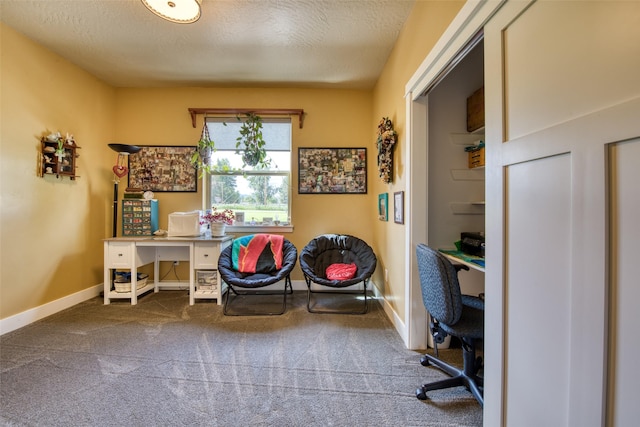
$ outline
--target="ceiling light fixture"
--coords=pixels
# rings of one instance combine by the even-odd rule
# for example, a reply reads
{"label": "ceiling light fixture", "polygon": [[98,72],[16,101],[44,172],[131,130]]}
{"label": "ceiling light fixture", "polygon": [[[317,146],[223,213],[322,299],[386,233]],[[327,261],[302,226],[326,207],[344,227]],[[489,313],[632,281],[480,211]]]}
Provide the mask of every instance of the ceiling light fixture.
{"label": "ceiling light fixture", "polygon": [[191,23],[195,22],[200,18],[201,12],[201,6],[202,0],[141,0],[144,5],[152,12],[163,19],[176,23]]}

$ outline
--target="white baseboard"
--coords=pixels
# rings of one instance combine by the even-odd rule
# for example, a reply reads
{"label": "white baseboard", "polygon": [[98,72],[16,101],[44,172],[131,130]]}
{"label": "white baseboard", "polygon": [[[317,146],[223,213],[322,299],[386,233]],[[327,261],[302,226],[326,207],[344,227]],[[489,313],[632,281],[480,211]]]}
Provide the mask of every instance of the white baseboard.
{"label": "white baseboard", "polygon": [[394,309],[382,295],[379,290],[377,286],[372,286],[374,294],[381,305],[385,313],[393,325],[407,347],[408,349],[408,336],[407,329],[405,324]]}
{"label": "white baseboard", "polygon": [[0,335],[3,335],[51,315],[94,297],[98,296],[103,289],[103,285],[100,284],[75,293],[59,299],[0,320]]}

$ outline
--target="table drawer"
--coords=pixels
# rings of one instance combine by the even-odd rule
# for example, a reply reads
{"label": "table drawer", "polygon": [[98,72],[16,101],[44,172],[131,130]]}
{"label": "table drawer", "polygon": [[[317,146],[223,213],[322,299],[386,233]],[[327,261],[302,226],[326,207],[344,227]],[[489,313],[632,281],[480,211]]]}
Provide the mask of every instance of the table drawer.
{"label": "table drawer", "polygon": [[131,268],[132,251],[134,250],[134,245],[128,242],[124,243],[114,242],[110,242],[108,246],[108,260],[107,258],[108,267],[115,268]]}
{"label": "table drawer", "polygon": [[200,242],[195,244],[194,251],[194,269],[217,269],[217,265],[220,252],[219,244],[205,243]]}

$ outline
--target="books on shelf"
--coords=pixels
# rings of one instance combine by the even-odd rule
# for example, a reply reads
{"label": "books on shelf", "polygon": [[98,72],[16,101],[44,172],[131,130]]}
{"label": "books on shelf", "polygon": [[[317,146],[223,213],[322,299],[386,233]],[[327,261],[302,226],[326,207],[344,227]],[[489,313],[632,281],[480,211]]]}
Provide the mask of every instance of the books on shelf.
{"label": "books on shelf", "polygon": [[138,188],[128,187],[125,189],[124,196],[122,196],[126,199],[143,199],[144,191],[145,190]]}

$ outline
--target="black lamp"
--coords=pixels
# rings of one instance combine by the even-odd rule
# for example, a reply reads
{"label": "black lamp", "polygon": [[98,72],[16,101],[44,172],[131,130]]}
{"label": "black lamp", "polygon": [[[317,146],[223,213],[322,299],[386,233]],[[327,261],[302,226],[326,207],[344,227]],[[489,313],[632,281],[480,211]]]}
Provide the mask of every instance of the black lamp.
{"label": "black lamp", "polygon": [[116,165],[113,167],[114,177],[113,209],[113,221],[112,236],[117,237],[117,226],[118,204],[118,185],[120,179],[128,174],[128,167],[124,163],[125,158],[130,154],[139,152],[141,148],[137,146],[113,143],[107,145],[118,154]]}

